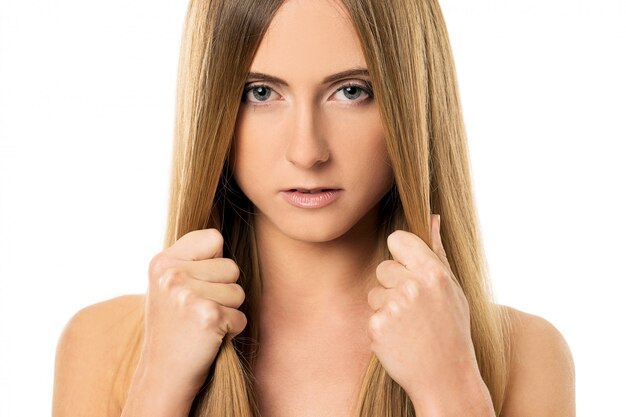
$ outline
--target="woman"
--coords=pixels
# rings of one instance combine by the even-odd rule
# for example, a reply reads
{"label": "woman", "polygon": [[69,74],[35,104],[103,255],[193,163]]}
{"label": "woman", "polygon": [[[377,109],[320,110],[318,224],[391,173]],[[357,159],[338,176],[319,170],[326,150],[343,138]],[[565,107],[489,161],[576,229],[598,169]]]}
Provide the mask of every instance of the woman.
{"label": "woman", "polygon": [[451,53],[441,12],[435,0],[258,1],[192,0],[189,6],[180,64],[176,134],[169,218],[165,249],[151,260],[147,296],[125,296],[87,307],[71,318],[58,344],[53,415],[160,416],[507,416],[574,416],[573,362],[565,340],[546,320],[491,302],[473,202],[465,138]]}

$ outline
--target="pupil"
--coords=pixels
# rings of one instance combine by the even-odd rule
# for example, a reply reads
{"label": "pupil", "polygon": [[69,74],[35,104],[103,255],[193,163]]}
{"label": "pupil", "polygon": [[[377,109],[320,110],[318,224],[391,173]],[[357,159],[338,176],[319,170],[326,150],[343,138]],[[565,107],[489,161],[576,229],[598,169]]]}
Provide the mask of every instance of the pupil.
{"label": "pupil", "polygon": [[[262,87],[257,87],[253,89],[253,94],[255,97],[255,99],[262,100],[268,98],[269,94],[269,89],[261,86]],[[265,92],[265,94],[262,93]]]}
{"label": "pupil", "polygon": [[346,96],[349,98],[358,98],[360,94],[361,90],[360,88],[353,86],[348,86],[350,87],[345,87],[344,90],[346,92]]}

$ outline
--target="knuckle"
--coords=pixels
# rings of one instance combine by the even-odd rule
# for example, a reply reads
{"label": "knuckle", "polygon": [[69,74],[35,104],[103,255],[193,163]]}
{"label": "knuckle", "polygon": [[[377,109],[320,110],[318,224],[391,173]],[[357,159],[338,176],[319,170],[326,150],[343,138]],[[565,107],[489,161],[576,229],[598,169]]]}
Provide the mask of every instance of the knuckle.
{"label": "knuckle", "polygon": [[219,303],[212,300],[206,300],[199,309],[198,314],[198,321],[201,328],[205,330],[209,330],[218,328],[223,316]]}
{"label": "knuckle", "polygon": [[191,290],[187,288],[181,288],[176,294],[176,301],[178,306],[182,308],[187,308],[192,305],[196,298],[195,294]]}
{"label": "knuckle", "polygon": [[237,329],[237,334],[242,332],[246,327],[248,322],[246,315],[242,312],[238,310],[237,309],[237,313],[236,313],[239,318],[240,324]]}
{"label": "knuckle", "polygon": [[375,273],[376,273],[376,276],[380,276],[384,269],[384,263],[387,261],[383,261],[377,265]]}
{"label": "knuckle", "polygon": [[202,230],[203,234],[203,237],[207,239],[212,244],[216,244],[220,246],[222,246],[224,242],[222,234],[215,228],[208,228],[210,229],[206,229]]}
{"label": "knuckle", "polygon": [[181,239],[183,238],[193,240],[195,240],[203,238],[208,230],[211,230],[209,229],[193,229],[195,230],[191,230],[181,237]]}
{"label": "knuckle", "polygon": [[223,246],[223,238],[221,234],[218,230],[214,228],[208,229],[200,229],[192,230],[188,232],[182,236],[176,241],[175,245],[179,244],[179,242],[185,242],[197,244],[202,245],[206,245],[210,247],[216,246],[220,248]]}
{"label": "knuckle", "polygon": [[428,285],[435,288],[439,288],[446,285],[448,282],[448,277],[445,271],[440,268],[439,266],[435,265],[430,265],[425,267],[425,271],[426,281]]}
{"label": "knuckle", "polygon": [[161,252],[154,256],[151,260],[149,264],[148,271],[150,277],[157,277],[161,276],[166,269],[168,263],[164,254]]}
{"label": "knuckle", "polygon": [[378,276],[385,273],[385,272],[391,265],[391,264],[396,261],[390,260],[385,260],[378,264],[378,265],[376,269],[376,275]]}
{"label": "knuckle", "polygon": [[381,334],[382,324],[381,320],[382,320],[381,316],[379,314],[375,314],[370,317],[370,319],[368,322],[368,328],[367,326],[368,331],[371,336],[376,337],[380,334]]}
{"label": "knuckle", "polygon": [[401,316],[402,309],[400,305],[400,303],[395,300],[391,300],[387,303],[386,312],[389,316],[390,317],[395,318]]}
{"label": "knuckle", "polygon": [[382,287],[375,287],[368,292],[368,304],[374,309],[379,309],[382,300],[381,298],[383,294],[382,293],[383,290]]}
{"label": "knuckle", "polygon": [[453,281],[449,275],[445,270],[439,270],[439,272],[435,274],[435,279],[438,285],[443,288],[444,287],[446,288],[450,286],[450,285]]}
{"label": "knuckle", "polygon": [[411,279],[405,279],[399,284],[399,289],[402,295],[406,300],[410,301],[414,301],[418,297],[419,289],[419,285],[415,280]]}
{"label": "knuckle", "polygon": [[240,269],[236,262],[233,259],[229,258],[225,258],[228,272],[228,277],[234,280],[235,282],[239,277],[240,273]]}
{"label": "knuckle", "polygon": [[159,287],[166,291],[171,291],[178,287],[183,286],[184,276],[184,272],[177,268],[168,268],[163,274],[159,280]]}

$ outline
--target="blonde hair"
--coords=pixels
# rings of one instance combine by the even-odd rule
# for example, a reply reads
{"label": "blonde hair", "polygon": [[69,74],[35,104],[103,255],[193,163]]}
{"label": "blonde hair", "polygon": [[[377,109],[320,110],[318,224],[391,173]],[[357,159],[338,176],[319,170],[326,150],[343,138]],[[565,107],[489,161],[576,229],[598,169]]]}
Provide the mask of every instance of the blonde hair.
{"label": "blonde hair", "polygon": [[[383,198],[380,242],[395,229],[403,229],[414,233],[430,245],[429,213],[440,213],[442,240],[453,272],[468,299],[471,316],[471,334],[481,375],[490,392],[496,414],[501,412],[508,375],[509,351],[509,321],[504,308],[493,302],[474,204],[465,132],[458,93],[455,69],[444,19],[437,0],[342,0],[360,39],[384,127],[388,152],[395,178],[393,189]],[[179,64],[175,133],[168,221],[164,249],[192,230],[215,227],[224,235],[223,256],[233,258],[241,270],[239,283],[246,292],[246,299],[240,308],[249,320],[246,329],[231,341],[224,340],[203,387],[195,398],[189,415],[196,417],[235,417],[260,416],[255,396],[252,371],[258,333],[257,322],[261,280],[251,218],[252,205],[232,179],[228,159],[242,92],[254,55],[267,28],[283,0],[190,0],[187,12]],[[357,406],[359,417],[399,417],[414,416],[413,406],[403,389],[388,376],[376,357],[372,355],[361,389]],[[124,364],[127,385],[139,352],[144,317],[139,321],[128,359]],[[385,258],[391,259],[385,246]]]}

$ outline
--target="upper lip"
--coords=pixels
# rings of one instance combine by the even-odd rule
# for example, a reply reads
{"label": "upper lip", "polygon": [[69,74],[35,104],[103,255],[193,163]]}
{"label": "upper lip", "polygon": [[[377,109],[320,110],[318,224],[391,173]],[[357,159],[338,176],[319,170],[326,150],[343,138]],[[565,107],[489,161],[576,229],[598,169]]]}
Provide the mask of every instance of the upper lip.
{"label": "upper lip", "polygon": [[295,186],[287,188],[286,188],[280,191],[313,191],[332,190],[336,190],[340,189],[339,187],[331,186]]}

